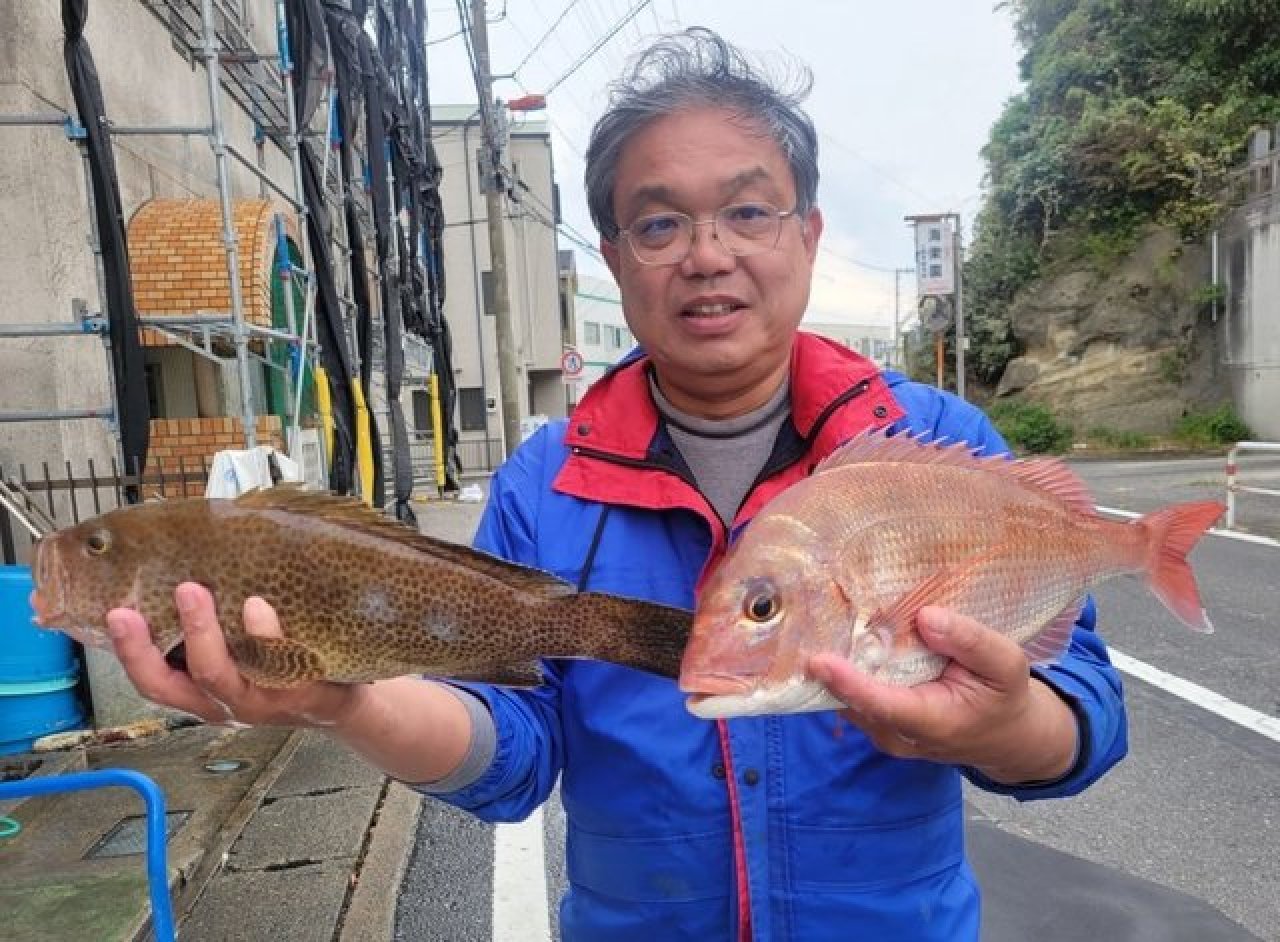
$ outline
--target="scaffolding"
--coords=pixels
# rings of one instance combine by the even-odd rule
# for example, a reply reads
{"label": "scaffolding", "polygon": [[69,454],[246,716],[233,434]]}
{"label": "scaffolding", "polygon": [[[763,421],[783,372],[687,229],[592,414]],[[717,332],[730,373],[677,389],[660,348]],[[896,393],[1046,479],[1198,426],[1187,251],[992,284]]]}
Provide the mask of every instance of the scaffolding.
{"label": "scaffolding", "polygon": [[[247,17],[254,6],[233,0],[137,0],[166,25],[180,53],[204,69],[208,94],[208,123],[197,125],[125,126],[108,123],[109,136],[170,135],[206,138],[212,151],[231,309],[193,316],[163,315],[138,316],[138,327],[156,330],[174,343],[202,357],[221,362],[220,350],[233,349],[239,389],[239,410],[246,449],[257,445],[257,422],[251,364],[258,362],[283,374],[286,408],[286,447],[295,458],[300,447],[303,394],[308,367],[313,373],[322,415],[326,402],[317,317],[318,289],[308,225],[313,210],[306,198],[302,149],[305,138],[322,141],[322,190],[330,224],[326,239],[340,304],[344,361],[351,364],[352,376],[332,377],[334,382],[350,382],[361,418],[355,431],[368,451],[372,405],[363,401],[358,376],[385,365],[382,303],[367,304],[373,343],[360,344],[355,334],[357,308],[351,220],[358,222],[362,246],[375,229],[370,198],[347,179],[337,155],[339,103],[334,63],[327,28],[325,34],[326,71],[318,103],[305,127],[298,121],[299,86],[291,53],[286,0],[273,0],[277,51],[269,56],[255,50]],[[276,274],[282,285],[285,329],[250,322],[241,285],[241,256],[235,224],[231,169],[235,163],[257,179],[260,198],[271,193],[294,211],[301,232],[297,245],[301,264],[293,263],[284,216],[275,214]],[[52,113],[0,116],[0,126],[57,127],[79,148],[84,164],[100,312],[81,306],[67,323],[0,324],[0,338],[95,336],[109,347],[102,253],[84,129],[71,113]],[[0,413],[0,422],[96,419],[108,422],[120,453],[120,409],[114,376],[110,376],[111,403],[82,408]],[[229,140],[224,115],[224,97],[231,100],[253,120],[255,153],[245,153]],[[266,170],[269,143],[287,156],[293,173],[288,185],[280,185]],[[370,469],[362,466],[357,489],[368,503],[375,485]],[[333,445],[331,434],[320,434],[320,467],[327,467]],[[296,309],[293,286],[296,279],[302,286],[302,311]],[[369,278],[380,285],[382,273],[375,267]],[[362,350],[369,363],[358,362]]]}

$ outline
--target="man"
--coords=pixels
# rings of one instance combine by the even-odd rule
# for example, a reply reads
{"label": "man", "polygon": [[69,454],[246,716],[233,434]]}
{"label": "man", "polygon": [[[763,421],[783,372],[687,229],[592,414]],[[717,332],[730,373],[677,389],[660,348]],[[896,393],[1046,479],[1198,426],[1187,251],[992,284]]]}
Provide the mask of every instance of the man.
{"label": "man", "polygon": [[[983,787],[1024,798],[1066,795],[1086,787],[1126,751],[1121,690],[1087,608],[1060,663],[1032,672],[1017,645],[972,620],[927,608],[918,620],[925,641],[954,661],[937,681],[907,690],[884,688],[833,657],[815,658],[810,671],[844,701],[857,731],[836,738],[829,714],[706,722],[691,717],[672,681],[587,660],[547,663],[547,683],[534,690],[442,684],[409,677],[362,686],[319,685],[291,692],[257,690],[240,676],[227,656],[207,591],[188,584],[177,592],[187,634],[189,675],[168,669],[135,613],[115,612],[109,622],[122,661],[142,694],[213,720],[321,726],[392,775],[488,820],[519,820],[545,800],[559,779],[567,818],[567,893],[560,923],[566,940],[734,939],[739,940],[909,939],[951,941],[978,938],[978,895],[963,852],[961,774]],[[553,572],[583,587],[691,607],[699,584],[752,514],[843,441],[868,428],[889,427],[1004,451],[1004,443],[979,411],[946,394],[879,371],[863,357],[800,331],[823,221],[816,202],[816,135],[796,96],[777,91],[719,36],[694,30],[659,42],[639,59],[593,132],[585,174],[590,205],[640,349],[591,389],[569,420],[542,428],[496,476],[476,545],[507,558]],[[257,599],[245,617],[257,633],[279,632],[270,609]]]}

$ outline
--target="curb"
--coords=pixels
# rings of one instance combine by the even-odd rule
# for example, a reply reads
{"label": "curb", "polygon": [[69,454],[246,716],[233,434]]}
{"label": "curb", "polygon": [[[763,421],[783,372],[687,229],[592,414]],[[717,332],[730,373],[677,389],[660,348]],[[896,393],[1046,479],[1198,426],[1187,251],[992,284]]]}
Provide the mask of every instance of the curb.
{"label": "curb", "polygon": [[[299,746],[306,731],[299,729],[293,731],[269,762],[264,765],[261,771],[210,841],[199,854],[178,865],[170,861],[170,888],[176,926],[180,927],[197,903],[210,882],[224,864],[233,846],[273,785],[288,766]],[[145,942],[150,939],[150,919],[148,915],[141,930],[134,938],[134,942]]]}
{"label": "curb", "polygon": [[365,852],[353,876],[355,884],[347,906],[341,917],[336,942],[366,942],[371,939],[393,939],[399,886],[407,868],[414,844],[423,800],[421,795],[397,781],[387,780],[386,789],[370,829]]}

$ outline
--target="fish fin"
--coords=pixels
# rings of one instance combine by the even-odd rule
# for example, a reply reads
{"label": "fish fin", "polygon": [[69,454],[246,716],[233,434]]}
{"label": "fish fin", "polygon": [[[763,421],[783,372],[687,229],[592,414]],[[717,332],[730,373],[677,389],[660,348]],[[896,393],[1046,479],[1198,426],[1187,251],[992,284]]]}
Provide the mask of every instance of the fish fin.
{"label": "fish fin", "polygon": [[686,610],[652,602],[595,592],[584,592],[556,604],[564,621],[582,625],[582,630],[573,636],[575,651],[547,652],[549,656],[582,657],[606,661],[672,679],[679,677],[682,658],[691,633],[692,613]]}
{"label": "fish fin", "polygon": [[1073,511],[1089,517],[1097,516],[1095,503],[1084,482],[1060,459],[1050,458],[1011,460],[1005,455],[978,455],[976,449],[963,442],[928,441],[905,433],[890,436],[879,430],[860,434],[835,450],[816,467],[815,474],[834,468],[853,464],[885,462],[954,466],[1007,474],[1028,487],[1050,494]]}
{"label": "fish fin", "polygon": [[313,649],[297,641],[285,638],[265,638],[246,635],[236,639],[228,639],[228,648],[241,673],[259,687],[274,689],[292,688],[306,682],[327,679],[324,662]]}
{"label": "fish fin", "polygon": [[1202,605],[1193,572],[1185,557],[1207,529],[1212,526],[1227,508],[1217,500],[1173,505],[1145,516],[1134,522],[1149,534],[1147,576],[1150,588],[1172,613],[1193,630],[1211,634],[1213,628]]}
{"label": "fish fin", "polygon": [[1086,599],[1082,596],[1065,607],[1038,635],[1022,645],[1028,659],[1033,664],[1047,663],[1057,660],[1069,644],[1076,623]]}
{"label": "fish fin", "polygon": [[296,485],[279,485],[247,492],[231,501],[237,509],[280,512],[322,519],[338,526],[396,542],[443,561],[452,563],[489,576],[519,589],[547,598],[556,598],[575,594],[572,585],[546,572],[506,561],[466,546],[430,537],[395,519],[370,508],[357,498],[304,489]]}
{"label": "fish fin", "polygon": [[1040,458],[1007,462],[1005,470],[1012,476],[1026,485],[1054,496],[1070,511],[1086,517],[1098,517],[1096,503],[1082,479],[1061,460],[1056,458]]}
{"label": "fish fin", "polygon": [[450,672],[447,676],[441,675],[442,679],[477,682],[502,686],[529,688],[541,686],[544,682],[544,677],[537,662],[528,662],[497,665],[481,669]]}
{"label": "fish fin", "polygon": [[866,631],[878,634],[883,639],[887,639],[886,649],[901,645],[905,639],[916,633],[914,621],[918,610],[927,605],[939,605],[950,607],[954,589],[960,586],[959,573],[949,569],[939,569],[893,601],[889,606],[873,613],[867,623]]}
{"label": "fish fin", "polygon": [[883,462],[903,462],[919,464],[951,464],[972,467],[976,462],[1003,461],[1003,456],[976,458],[974,448],[963,442],[929,441],[906,432],[891,435],[881,430],[869,430],[854,437],[836,449],[815,467],[815,474],[838,467],[855,464]]}

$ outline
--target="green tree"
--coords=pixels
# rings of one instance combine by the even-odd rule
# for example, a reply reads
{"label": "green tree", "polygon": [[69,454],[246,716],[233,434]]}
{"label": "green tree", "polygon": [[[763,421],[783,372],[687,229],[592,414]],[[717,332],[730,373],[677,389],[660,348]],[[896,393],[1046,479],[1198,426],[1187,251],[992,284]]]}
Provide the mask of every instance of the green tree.
{"label": "green tree", "polygon": [[1020,64],[1025,91],[1009,100],[982,153],[987,169],[985,200],[965,268],[967,309],[973,312],[972,364],[977,379],[994,381],[1016,351],[1007,317],[1015,294],[1060,265],[1084,260],[1103,266],[1130,248],[1141,231],[1152,224],[1175,226],[1187,239],[1202,236],[1223,213],[1229,176],[1242,159],[1250,128],[1280,120],[1280,43],[1276,39],[1280,0],[1008,0],[1016,35],[1025,52]]}

